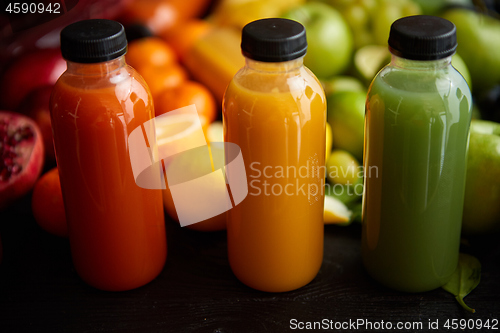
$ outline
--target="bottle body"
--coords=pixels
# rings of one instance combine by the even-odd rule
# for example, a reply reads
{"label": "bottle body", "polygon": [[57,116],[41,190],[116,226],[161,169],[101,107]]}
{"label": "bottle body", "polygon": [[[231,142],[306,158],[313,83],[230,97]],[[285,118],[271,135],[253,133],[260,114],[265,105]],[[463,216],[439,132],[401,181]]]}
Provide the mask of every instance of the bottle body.
{"label": "bottle body", "polygon": [[458,263],[459,245],[464,195],[469,127],[471,115],[472,98],[465,80],[451,65],[451,56],[439,60],[425,61],[409,60],[393,55],[391,63],[378,74],[370,86],[366,102],[364,167],[365,171],[365,194],[363,200],[362,252],[364,264],[370,274],[381,283],[394,289],[411,292],[432,290],[446,283],[454,272]]}
{"label": "bottle body", "polygon": [[248,181],[248,195],[242,202],[227,212],[228,254],[231,268],[240,281],[253,288],[264,291],[278,292],[296,289],[310,282],[316,275],[321,265],[323,253],[323,220],[326,107],[325,97],[320,83],[309,70],[302,66],[302,58],[275,64],[246,59],[247,65],[237,73],[229,85],[225,94],[223,104],[224,135],[225,141],[237,144],[241,149]]}
{"label": "bottle body", "polygon": [[147,190],[136,185],[128,152],[128,135],[137,127],[154,117],[151,95],[143,79],[130,67],[125,64],[124,56],[107,62],[84,64],[68,62],[68,69],[55,85],[51,99],[51,114],[56,154],[68,224],[71,249],[75,268],[84,281],[99,289],[115,291],[132,289],[148,283],[159,274],[165,263],[167,251],[161,190]]}

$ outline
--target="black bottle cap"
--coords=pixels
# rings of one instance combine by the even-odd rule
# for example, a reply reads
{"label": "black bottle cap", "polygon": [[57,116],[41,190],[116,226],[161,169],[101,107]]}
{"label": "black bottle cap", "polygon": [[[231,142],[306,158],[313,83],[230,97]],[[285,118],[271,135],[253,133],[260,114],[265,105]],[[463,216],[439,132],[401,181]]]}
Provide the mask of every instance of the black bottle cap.
{"label": "black bottle cap", "polygon": [[61,32],[61,50],[63,58],[69,61],[80,63],[95,63],[107,61],[114,59],[126,53],[127,49],[127,42],[124,27],[119,23],[115,21],[102,19],[92,19],[90,20],[85,20],[73,23],[64,28]]}
{"label": "black bottle cap", "polygon": [[268,18],[254,21],[246,25],[243,29],[241,47],[244,56],[254,60],[266,62],[278,62],[292,60],[300,57],[306,54],[307,47],[306,32],[304,27],[299,23],[293,20],[278,18]]}
{"label": "black bottle cap", "polygon": [[435,60],[444,58],[454,54],[457,46],[456,31],[455,25],[451,22],[445,19],[439,17],[424,15],[417,15],[402,18],[395,21],[392,25],[388,42],[391,53],[404,58],[414,60]]}

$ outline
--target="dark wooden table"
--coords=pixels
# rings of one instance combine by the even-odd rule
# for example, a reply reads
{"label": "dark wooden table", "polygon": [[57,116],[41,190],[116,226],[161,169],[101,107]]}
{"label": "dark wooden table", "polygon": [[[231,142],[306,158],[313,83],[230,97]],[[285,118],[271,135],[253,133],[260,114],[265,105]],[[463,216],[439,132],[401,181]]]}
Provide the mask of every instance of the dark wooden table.
{"label": "dark wooden table", "polygon": [[[363,269],[360,254],[360,225],[352,225],[348,227],[325,226],[325,252],[323,265],[317,277],[308,285],[298,290],[285,293],[265,293],[253,290],[240,283],[233,275],[228,264],[225,232],[203,233],[183,229],[167,219],[168,245],[168,258],[164,270],[153,282],[135,290],[124,292],[103,292],[88,286],[80,280],[72,265],[68,240],[52,236],[39,229],[29,212],[29,200],[27,199],[0,215],[0,233],[4,247],[3,261],[0,267],[0,332],[217,332],[288,332],[295,326],[291,320],[302,322],[323,321],[333,326],[344,324],[345,330],[319,330],[350,332],[375,331],[392,331],[375,328],[383,322],[386,328],[388,322],[393,323],[393,332],[427,332],[429,321],[438,323],[440,331],[462,331],[445,329],[444,325],[447,319],[479,319],[483,321],[500,318],[500,234],[468,239],[470,245],[462,247],[462,251],[474,254],[483,265],[482,282],[466,299],[466,303],[478,311],[474,314],[466,313],[457,303],[452,295],[440,289],[425,293],[408,294],[391,291],[373,282]],[[423,329],[396,329],[396,322],[421,323]],[[345,325],[364,319],[366,323],[357,327]]]}

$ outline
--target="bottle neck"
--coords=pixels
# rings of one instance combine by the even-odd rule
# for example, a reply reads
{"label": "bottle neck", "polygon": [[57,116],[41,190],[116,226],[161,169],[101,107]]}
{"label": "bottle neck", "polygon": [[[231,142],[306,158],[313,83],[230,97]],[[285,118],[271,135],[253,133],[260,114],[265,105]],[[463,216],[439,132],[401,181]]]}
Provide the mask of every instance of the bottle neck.
{"label": "bottle neck", "polygon": [[109,73],[119,69],[126,65],[125,60],[125,56],[120,56],[120,57],[105,62],[93,63],[79,63],[67,61],[67,71],[73,74],[84,75],[103,76]]}
{"label": "bottle neck", "polygon": [[247,67],[253,70],[263,72],[288,72],[300,69],[303,65],[303,57],[287,61],[279,62],[267,62],[257,61],[249,58],[245,58],[246,64]]}
{"label": "bottle neck", "polygon": [[391,66],[407,69],[416,70],[436,70],[443,69],[451,65],[451,56],[436,60],[412,60],[404,58],[391,54]]}

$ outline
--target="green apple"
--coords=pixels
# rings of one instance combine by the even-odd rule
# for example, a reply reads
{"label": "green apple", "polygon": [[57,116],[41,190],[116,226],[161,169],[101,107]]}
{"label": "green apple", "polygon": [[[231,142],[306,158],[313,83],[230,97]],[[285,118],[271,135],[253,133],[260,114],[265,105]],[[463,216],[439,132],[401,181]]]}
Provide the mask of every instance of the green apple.
{"label": "green apple", "polygon": [[352,154],[355,158],[361,161],[363,156],[364,134],[364,120],[366,93],[363,91],[341,91],[327,96],[327,114],[328,122],[332,128],[332,139],[333,147],[337,149],[342,149],[347,151]]}
{"label": "green apple", "polygon": [[421,8],[424,15],[435,15],[443,8],[447,1],[443,0],[412,0],[416,3],[419,4]]}
{"label": "green apple", "polygon": [[443,17],[451,21],[456,25],[458,46],[457,51],[463,59],[469,69],[472,81],[474,92],[479,92],[488,90],[500,82],[500,20],[495,19],[486,15],[462,8],[455,8],[446,12]]}
{"label": "green apple", "polygon": [[304,64],[315,73],[318,78],[325,78],[342,73],[347,67],[350,61],[353,45],[350,29],[340,13],[335,9],[323,3],[315,2],[309,2],[293,9],[285,13],[283,17],[300,22],[306,29],[308,45],[307,53],[304,59]]}
{"label": "green apple", "polygon": [[468,7],[466,6],[473,7],[473,0],[412,0],[416,3],[421,7],[423,15],[437,15],[441,11],[448,6],[459,6]]}
{"label": "green apple", "polygon": [[343,75],[339,75],[331,78],[327,80],[322,80],[321,82],[323,86],[326,96],[328,96],[333,93],[343,91],[360,91],[366,93],[366,88],[361,81],[354,77],[350,76]]}
{"label": "green apple", "polygon": [[481,120],[472,120],[471,125],[465,195],[463,218],[463,232],[467,234],[482,234],[498,230],[500,230],[500,124],[494,122]]}

